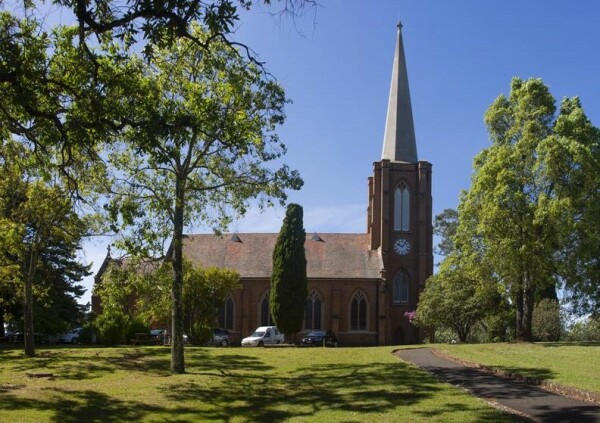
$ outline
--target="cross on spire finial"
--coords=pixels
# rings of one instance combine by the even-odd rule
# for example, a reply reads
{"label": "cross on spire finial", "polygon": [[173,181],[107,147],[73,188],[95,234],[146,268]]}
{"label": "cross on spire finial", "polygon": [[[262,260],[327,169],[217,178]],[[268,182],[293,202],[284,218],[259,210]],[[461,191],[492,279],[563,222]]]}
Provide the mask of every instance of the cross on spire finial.
{"label": "cross on spire finial", "polygon": [[402,22],[399,20],[396,26],[397,26],[398,29],[401,30],[403,26]]}

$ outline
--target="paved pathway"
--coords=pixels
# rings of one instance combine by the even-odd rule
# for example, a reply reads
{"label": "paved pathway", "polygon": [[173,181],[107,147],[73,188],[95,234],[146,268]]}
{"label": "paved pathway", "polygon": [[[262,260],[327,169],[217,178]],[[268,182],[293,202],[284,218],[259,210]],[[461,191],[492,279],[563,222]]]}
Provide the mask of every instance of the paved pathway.
{"label": "paved pathway", "polygon": [[395,353],[398,357],[430,372],[448,382],[466,389],[477,396],[500,404],[532,418],[536,421],[542,422],[579,423],[600,423],[600,406],[561,396],[521,382],[506,379],[471,368],[440,358],[433,354],[429,348],[399,350]]}

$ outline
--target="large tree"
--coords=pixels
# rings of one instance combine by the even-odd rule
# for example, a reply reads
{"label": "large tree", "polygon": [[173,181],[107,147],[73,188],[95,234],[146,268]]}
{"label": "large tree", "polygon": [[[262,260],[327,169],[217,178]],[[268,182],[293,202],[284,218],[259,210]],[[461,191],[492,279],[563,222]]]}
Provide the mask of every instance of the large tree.
{"label": "large tree", "polygon": [[426,286],[419,298],[419,302],[416,312],[416,321],[417,325],[435,329],[446,328],[455,332],[461,342],[465,342],[473,327],[478,323],[482,322],[485,317],[494,313],[498,294],[493,274],[488,268],[481,266],[480,257],[476,251],[468,249],[455,248],[451,254],[444,258],[440,266],[439,272],[427,279]]}
{"label": "large tree", "polygon": [[473,248],[480,252],[484,265],[490,267],[510,294],[516,309],[517,338],[532,341],[531,323],[536,293],[560,283],[586,299],[592,299],[593,290],[598,291],[598,273],[592,270],[598,263],[598,248],[590,241],[598,238],[599,226],[589,225],[595,218],[590,212],[597,208],[600,168],[598,150],[599,134],[586,117],[577,98],[563,100],[560,111],[556,116],[555,101],[546,86],[538,79],[523,80],[516,78],[512,80],[510,96],[499,96],[484,115],[492,144],[475,158],[472,185],[462,198],[459,208],[459,222],[458,235],[465,242],[473,242]]}
{"label": "large tree", "polygon": [[301,330],[302,326],[308,293],[307,285],[306,258],[304,246],[306,236],[303,224],[303,208],[297,204],[290,204],[287,208],[285,217],[273,251],[273,259],[271,285],[269,300],[270,311],[279,330],[285,333],[289,343],[293,339],[293,335]]}
{"label": "large tree", "polygon": [[[243,55],[261,67],[251,49],[233,37],[241,12],[259,3],[277,3],[275,11],[295,17],[301,15],[306,8],[316,10],[316,3],[312,0],[259,1],[241,0],[218,0],[200,1],[190,0],[141,2],[133,1],[96,0],[92,1],[62,0],[53,3],[52,9],[35,0],[22,2],[22,9],[14,2],[0,2],[0,122],[18,137],[25,137],[42,149],[47,146],[59,147],[63,153],[59,168],[65,174],[69,174],[72,148],[76,146],[86,150],[90,160],[99,159],[96,149],[109,135],[135,123],[128,119],[127,109],[130,93],[128,79],[135,71],[131,69],[118,69],[132,51],[144,51],[145,56],[151,57],[157,48],[170,47],[176,40],[185,39],[196,44],[198,48],[208,50],[213,41],[227,45],[232,51]],[[71,28],[54,24],[53,13],[65,17],[74,16],[76,26]],[[206,36],[198,37],[192,28],[194,23],[201,23],[208,31]],[[57,41],[57,37],[66,31],[72,36]],[[72,188],[76,188],[77,179],[73,178]]]}
{"label": "large tree", "polygon": [[[101,283],[96,286],[95,294],[100,296],[103,308],[100,319],[116,321],[110,315],[123,317],[126,323],[138,321],[148,325],[155,323],[170,324],[172,305],[171,289],[173,280],[171,263],[133,259],[125,260],[114,259],[103,276]],[[239,287],[239,274],[234,270],[211,267],[205,268],[199,265],[195,265],[188,260],[184,260],[182,298],[184,321],[184,328],[193,340],[197,327],[212,327],[217,316],[217,311],[223,304],[228,295]]]}
{"label": "large tree", "polygon": [[[70,310],[77,314],[75,298],[82,294],[81,287],[76,285],[87,272],[87,268],[76,263],[75,255],[78,245],[88,228],[86,222],[73,209],[72,199],[67,193],[59,179],[49,178],[35,165],[36,159],[32,152],[19,143],[5,139],[0,147],[0,224],[3,230],[0,236],[0,259],[4,268],[2,286],[22,286],[24,315],[25,353],[29,356],[34,356],[34,309],[37,291],[39,311],[49,307],[39,307],[43,303],[54,306],[56,312]],[[57,331],[61,328],[60,317],[53,326],[46,318],[48,331]]]}
{"label": "large tree", "polygon": [[[268,163],[281,157],[286,151],[274,130],[285,118],[283,108],[286,101],[283,89],[253,64],[226,46],[213,40],[209,51],[188,40],[178,40],[172,48],[158,49],[149,61],[138,59],[139,70],[137,88],[144,97],[140,103],[132,105],[129,115],[139,124],[128,128],[121,140],[116,139],[111,146],[110,161],[116,170],[116,191],[108,208],[114,220],[113,228],[126,230],[119,246],[135,255],[160,257],[169,246],[169,260],[173,268],[172,294],[172,372],[184,373],[183,338],[183,305],[182,301],[184,228],[198,223],[211,226],[217,231],[225,229],[234,214],[243,214],[252,199],[260,208],[275,199],[283,203],[286,198],[286,189],[299,189],[302,183],[298,173],[283,165],[277,168],[269,167]],[[202,39],[209,36],[198,26],[194,26],[194,38]]]}

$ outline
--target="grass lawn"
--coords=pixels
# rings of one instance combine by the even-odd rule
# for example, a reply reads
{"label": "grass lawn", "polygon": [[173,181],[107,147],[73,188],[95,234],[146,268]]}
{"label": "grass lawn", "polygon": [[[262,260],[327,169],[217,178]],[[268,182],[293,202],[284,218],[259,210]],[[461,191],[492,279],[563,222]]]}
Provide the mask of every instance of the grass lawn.
{"label": "grass lawn", "polygon": [[[20,350],[0,350],[0,422],[87,422],[132,421],[181,422],[195,421],[260,422],[266,421],[355,422],[502,422],[519,421],[514,417],[489,407],[483,402],[434,379],[426,373],[404,363],[391,354],[392,347],[320,349],[282,348],[186,348],[186,375],[172,375],[168,372],[170,351],[163,347],[121,348],[85,348],[56,347],[38,349],[36,358],[25,358]],[[54,373],[54,379],[26,377],[31,373]]]}
{"label": "grass lawn", "polygon": [[600,343],[578,344],[554,343],[538,343],[534,344],[520,343],[504,343],[500,344],[456,344],[452,345],[440,344],[432,345],[448,355],[528,376],[546,380],[563,385],[600,393]]}

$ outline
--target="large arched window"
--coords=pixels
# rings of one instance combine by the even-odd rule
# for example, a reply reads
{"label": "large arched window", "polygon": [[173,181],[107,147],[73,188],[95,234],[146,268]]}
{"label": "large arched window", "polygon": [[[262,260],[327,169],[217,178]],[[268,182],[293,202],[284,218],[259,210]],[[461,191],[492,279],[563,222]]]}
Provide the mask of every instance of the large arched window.
{"label": "large arched window", "polygon": [[407,272],[404,270],[400,270],[395,276],[393,282],[393,303],[396,304],[409,303],[409,278]]}
{"label": "large arched window", "polygon": [[322,310],[323,304],[320,296],[314,289],[310,294],[307,299],[305,311],[305,321],[304,325],[305,329],[313,330],[322,329]]}
{"label": "large arched window", "polygon": [[270,326],[274,325],[272,316],[271,316],[269,304],[269,293],[267,292],[263,298],[260,304],[260,326]]}
{"label": "large arched window", "polygon": [[410,192],[406,183],[402,181],[396,188],[394,196],[394,231],[409,231],[410,219]]}
{"label": "large arched window", "polygon": [[234,329],[234,311],[235,305],[232,297],[230,295],[226,300],[223,306],[220,308],[218,318],[218,324],[220,328],[229,329]]}
{"label": "large arched window", "polygon": [[363,291],[358,290],[353,296],[351,300],[350,307],[350,330],[359,331],[363,330],[367,330],[367,326],[368,306],[367,298]]}

